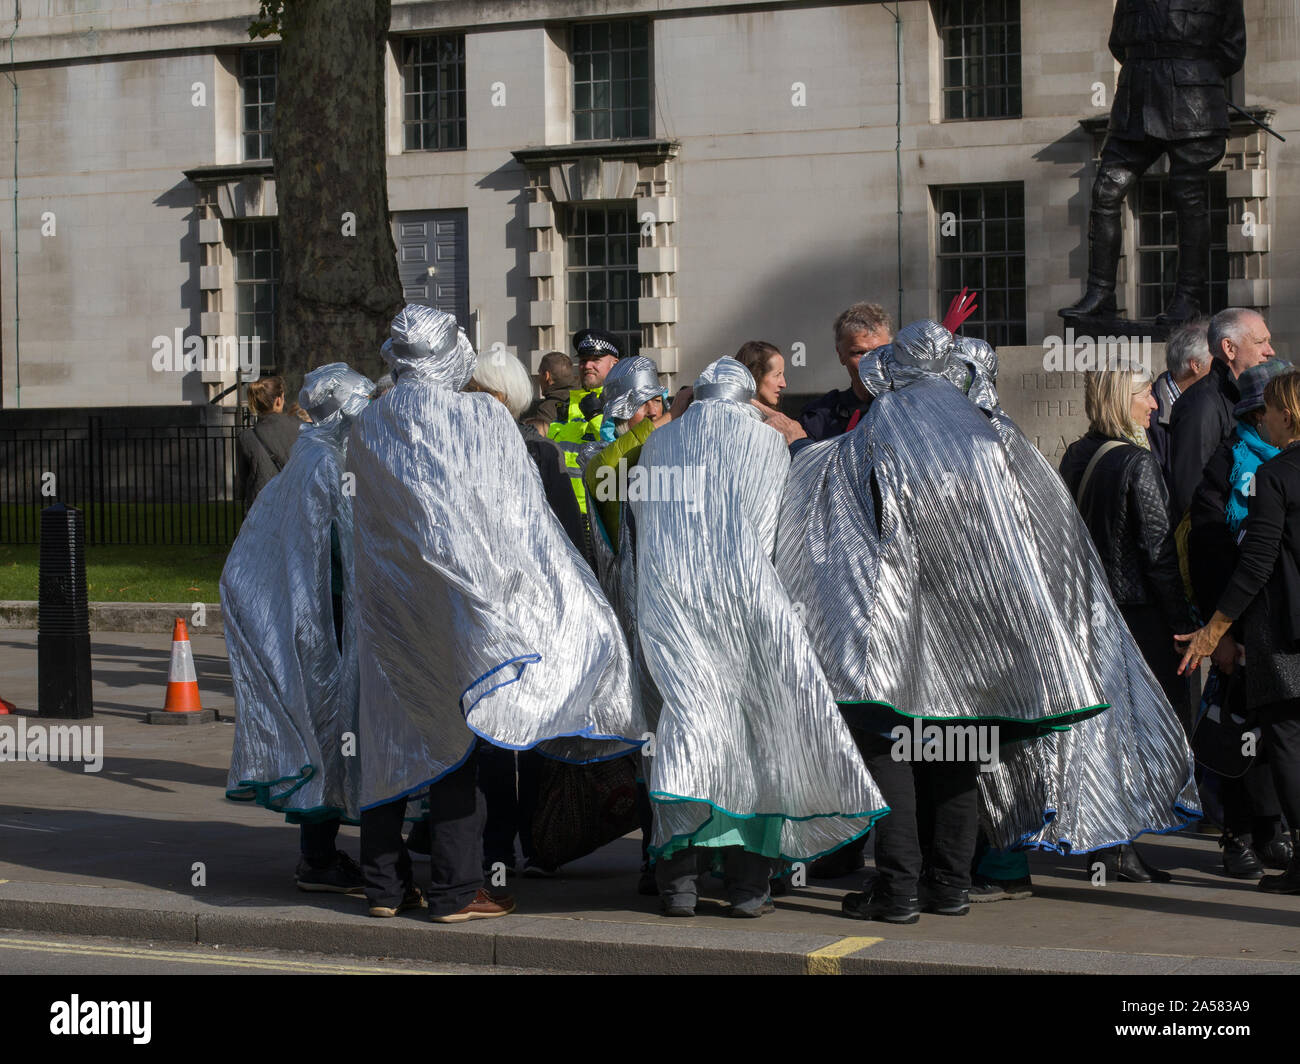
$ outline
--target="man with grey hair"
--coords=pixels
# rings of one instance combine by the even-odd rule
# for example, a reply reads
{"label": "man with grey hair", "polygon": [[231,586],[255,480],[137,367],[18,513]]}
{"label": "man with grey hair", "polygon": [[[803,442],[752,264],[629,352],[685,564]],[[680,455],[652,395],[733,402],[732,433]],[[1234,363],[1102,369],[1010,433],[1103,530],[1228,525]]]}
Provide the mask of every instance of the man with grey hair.
{"label": "man with grey hair", "polygon": [[1175,403],[1189,387],[1208,373],[1211,362],[1207,341],[1208,322],[1202,318],[1180,327],[1171,335],[1166,346],[1166,371],[1157,378],[1152,391],[1158,405],[1147,433],[1152,453],[1160,466],[1167,487],[1171,479],[1169,439],[1169,427]]}
{"label": "man with grey hair", "polygon": [[852,305],[839,315],[834,324],[835,349],[838,359],[850,376],[850,388],[833,390],[810,402],[797,419],[807,434],[807,441],[795,441],[796,448],[806,443],[831,438],[845,433],[856,416],[860,418],[873,400],[858,376],[858,365],[862,356],[891,341],[895,327],[889,314],[880,304],[860,302]]}
{"label": "man with grey hair", "polygon": [[1228,308],[1213,316],[1207,329],[1207,344],[1212,360],[1209,372],[1187,390],[1174,409],[1170,424],[1170,489],[1173,519],[1176,524],[1187,510],[1209,459],[1234,426],[1233,409],[1241,397],[1236,382],[1242,372],[1274,356],[1269,330],[1262,316],[1256,311],[1245,308]]}

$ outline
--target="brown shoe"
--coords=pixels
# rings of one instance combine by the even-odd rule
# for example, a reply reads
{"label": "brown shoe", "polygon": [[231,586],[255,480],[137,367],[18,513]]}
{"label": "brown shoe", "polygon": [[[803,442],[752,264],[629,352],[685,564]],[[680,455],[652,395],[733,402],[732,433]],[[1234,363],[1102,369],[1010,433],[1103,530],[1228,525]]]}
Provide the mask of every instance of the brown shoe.
{"label": "brown shoe", "polygon": [[371,917],[386,918],[396,917],[399,913],[413,909],[426,908],[426,902],[418,887],[412,886],[407,889],[401,901],[396,907],[371,905],[368,912]]}
{"label": "brown shoe", "polygon": [[505,916],[513,912],[515,908],[515,899],[509,895],[492,895],[484,888],[480,888],[472,901],[458,912],[440,916],[430,916],[431,922],[451,923]]}

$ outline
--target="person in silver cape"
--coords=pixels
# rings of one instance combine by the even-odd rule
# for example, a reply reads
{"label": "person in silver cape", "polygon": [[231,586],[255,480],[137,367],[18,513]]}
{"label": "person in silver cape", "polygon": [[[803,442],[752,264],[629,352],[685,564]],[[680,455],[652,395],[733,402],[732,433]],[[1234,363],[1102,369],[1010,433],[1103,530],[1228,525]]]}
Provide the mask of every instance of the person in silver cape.
{"label": "person in silver cape", "polygon": [[[1057,584],[1062,601],[1078,598],[1077,610],[1090,618],[1090,628],[1100,636],[1090,648],[1090,661],[1111,706],[1107,712],[1028,747],[1006,747],[999,769],[980,778],[984,817],[1001,849],[1018,841],[1038,849],[1089,854],[1088,865],[1094,876],[1138,882],[1168,881],[1168,873],[1149,867],[1132,842],[1142,832],[1174,832],[1200,815],[1200,801],[1192,782],[1193,760],[1177,716],[1128,629],[1087,526],[1062,479],[1001,407],[996,393],[997,353],[981,339],[957,338],[952,378],[989,418],[1003,440],[1034,530],[1034,545],[1050,580]],[[1051,818],[1041,831],[1029,831],[1040,803]],[[986,883],[979,885],[987,899],[993,895]]]}
{"label": "person in silver cape", "polygon": [[309,371],[298,399],[313,421],[303,426],[282,472],[264,487],[258,506],[249,511],[223,570],[221,590],[225,631],[238,712],[226,797],[261,804],[300,824],[302,856],[296,874],[300,890],[354,892],[362,885],[359,865],[334,845],[341,820],[358,823],[360,786],[354,758],[346,756],[344,736],[356,733],[358,688],[353,585],[353,521],[350,495],[344,490],[342,477],[349,429],[375,389],[373,383],[341,362]]}
{"label": "person in silver cape", "polygon": [[[1145,830],[1174,830],[1185,823],[1182,803],[1195,800],[1189,752],[1174,720],[1175,737],[1143,713],[1119,716],[1131,746],[1116,753],[1131,775],[1108,775],[1098,794],[1079,773],[1093,747],[1013,741],[1066,735],[1125,694],[1116,684],[1143,687],[1143,706],[1164,701],[1127,634],[1095,561],[1093,547],[1054,471],[1009,427],[996,424],[952,384],[954,337],[935,322],[922,320],[900,330],[893,343],[864,356],[859,370],[875,401],[854,432],[802,452],[792,467],[782,511],[776,564],[792,596],[805,602],[809,631],[837,699],[893,812],[877,830],[877,878],[869,894],[845,898],[846,915],[911,923],[923,908],[953,916],[968,911],[970,871],[981,804],[991,840],[1000,848],[1022,843],[1074,851],[1112,845]],[[1006,748],[1030,758],[1010,767],[1000,754]],[[980,744],[960,743],[964,726],[975,726]],[[917,809],[916,782],[932,798]],[[921,737],[944,742],[941,755]]]}
{"label": "person in silver cape", "polygon": [[398,312],[381,354],[394,372],[395,386],[359,418],[349,446],[348,470],[355,475],[357,538],[363,547],[356,560],[361,701],[362,811],[384,820],[381,845],[371,852],[363,823],[363,861],[374,908],[393,909],[405,904],[392,870],[404,864],[400,841],[404,799],[428,788],[432,881],[428,897],[431,921],[454,922],[500,916],[512,911],[513,899],[493,897],[482,885],[480,812],[476,807],[474,750],[479,738],[509,750],[534,749],[576,763],[616,756],[639,748],[646,721],[632,687],[629,649],[591,571],[555,517],[514,420],[504,405],[485,392],[461,393],[475,370],[476,354],[450,314],[414,304]]}
{"label": "person in silver cape", "polygon": [[662,700],[651,764],[650,795],[654,805],[653,852],[663,911],[668,916],[694,916],[699,873],[715,858],[723,866],[731,916],[755,917],[771,910],[768,882],[775,860],[808,861],[860,837],[886,809],[878,791],[857,755],[801,622],[799,605],[786,594],[771,562],[781,489],[790,460],[783,435],[760,422],[753,375],[737,360],[723,357],[706,367],[694,385],[692,402],[682,415],[649,435],[638,463],[646,490],[628,493],[636,528],[636,617],[642,650]]}

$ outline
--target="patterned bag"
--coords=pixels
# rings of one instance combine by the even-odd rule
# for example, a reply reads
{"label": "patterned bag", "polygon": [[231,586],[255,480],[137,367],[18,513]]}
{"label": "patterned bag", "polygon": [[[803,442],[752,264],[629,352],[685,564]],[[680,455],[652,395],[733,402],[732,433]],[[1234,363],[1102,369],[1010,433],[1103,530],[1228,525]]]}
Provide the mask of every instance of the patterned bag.
{"label": "patterned bag", "polygon": [[539,768],[538,801],[533,823],[533,844],[536,861],[554,868],[578,859],[638,828],[636,754],[591,764],[576,765],[543,758]]}

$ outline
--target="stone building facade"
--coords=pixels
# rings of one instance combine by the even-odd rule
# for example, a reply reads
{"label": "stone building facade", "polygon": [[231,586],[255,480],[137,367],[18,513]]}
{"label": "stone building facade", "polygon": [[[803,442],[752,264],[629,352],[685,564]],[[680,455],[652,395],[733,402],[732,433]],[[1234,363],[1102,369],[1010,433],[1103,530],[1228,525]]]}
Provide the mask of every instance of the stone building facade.
{"label": "stone building facade", "polygon": [[[791,393],[813,394],[844,383],[832,350],[831,321],[850,301],[877,300],[902,320],[938,315],[962,283],[980,289],[981,311],[967,329],[991,338],[1026,373],[1038,372],[1043,341],[1062,332],[1056,312],[1082,292],[1089,189],[1118,67],[1105,48],[1114,0],[902,0],[898,4],[671,0],[394,0],[387,77],[388,180],[395,244],[406,295],[456,312],[481,350],[499,344],[531,363],[588,323],[619,331],[678,383],[749,338],[766,338],[786,350]],[[13,42],[16,89],[0,83],[0,127],[16,120],[17,138],[0,138],[0,296],[4,407],[206,403],[236,382],[238,337],[260,336],[262,367],[275,365],[276,192],[269,151],[276,79],[275,44],[247,40],[253,0],[38,0],[24,4]],[[1300,322],[1300,244],[1289,225],[1300,212],[1300,28],[1292,0],[1246,0],[1250,52],[1233,97],[1288,137],[1285,144],[1238,120],[1213,190],[1220,234],[1211,262],[1215,302],[1264,309],[1282,353]],[[1172,285],[1172,215],[1157,173],[1133,197],[1120,292],[1130,315],[1151,317]],[[216,356],[196,369],[182,357],[185,343]]]}

